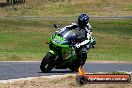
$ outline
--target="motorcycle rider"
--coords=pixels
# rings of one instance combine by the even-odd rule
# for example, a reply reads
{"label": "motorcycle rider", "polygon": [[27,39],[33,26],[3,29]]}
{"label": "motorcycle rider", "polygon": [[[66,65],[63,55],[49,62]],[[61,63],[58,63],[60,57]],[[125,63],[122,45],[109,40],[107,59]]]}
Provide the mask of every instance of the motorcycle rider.
{"label": "motorcycle rider", "polygon": [[92,33],[92,28],[89,22],[89,16],[85,14],[81,14],[78,18],[78,22],[76,23],[72,23],[72,25],[66,26],[67,28],[71,30],[74,29],[75,29],[75,30],[78,35],[79,36],[85,39],[84,40],[84,41],[81,42],[76,44],[75,46],[76,48],[80,48],[80,46],[83,46],[89,43],[90,42],[89,39],[91,37]]}
{"label": "motorcycle rider", "polygon": [[[66,29],[67,28],[71,30],[75,30],[75,31],[77,35],[78,36],[82,38],[82,41],[79,43],[75,44],[76,51],[77,57],[81,59],[82,57],[85,61],[87,58],[87,53],[83,53],[85,54],[83,56],[80,52],[79,54],[80,49],[85,49],[85,51],[87,51],[86,48],[89,49],[91,47],[95,48],[92,46],[96,44],[95,38],[93,37],[92,36],[92,28],[89,22],[89,16],[85,14],[81,14],[78,18],[78,21],[74,23],[71,24],[73,25],[70,25],[66,26]],[[63,28],[62,30],[58,30],[61,32],[63,31]],[[85,46],[85,48],[80,48],[84,46]],[[65,28],[64,26],[64,30],[65,29]]]}
{"label": "motorcycle rider", "polygon": [[[81,42],[76,44],[75,45],[76,48],[80,48],[82,46],[86,45],[91,41],[88,39],[92,37],[92,28],[89,22],[89,16],[85,14],[81,14],[78,18],[78,21],[74,23],[71,24],[73,25],[70,25],[66,26],[66,28],[67,28],[71,30],[75,29],[74,30],[76,31],[77,35],[84,39],[85,40]],[[63,29],[58,31],[58,32],[62,32],[63,30],[64,29],[65,29],[65,27],[63,28]],[[95,40],[94,37],[93,39]],[[95,44],[95,41],[94,42]]]}

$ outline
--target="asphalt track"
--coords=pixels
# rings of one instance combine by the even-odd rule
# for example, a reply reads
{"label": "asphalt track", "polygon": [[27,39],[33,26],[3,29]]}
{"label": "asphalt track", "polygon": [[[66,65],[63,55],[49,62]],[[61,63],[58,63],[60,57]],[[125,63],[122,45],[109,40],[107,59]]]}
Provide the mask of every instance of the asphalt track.
{"label": "asphalt track", "polygon": [[[33,77],[45,76],[56,75],[72,74],[76,74],[74,73],[70,73],[72,72],[68,69],[54,69],[49,73],[42,73],[39,68],[40,64],[40,62],[0,62],[0,80],[16,79],[20,78]],[[110,72],[121,71],[132,72],[132,65],[130,62],[129,64],[123,63],[102,63],[92,62],[88,62],[82,67],[84,68],[86,72],[94,73],[99,72]]]}

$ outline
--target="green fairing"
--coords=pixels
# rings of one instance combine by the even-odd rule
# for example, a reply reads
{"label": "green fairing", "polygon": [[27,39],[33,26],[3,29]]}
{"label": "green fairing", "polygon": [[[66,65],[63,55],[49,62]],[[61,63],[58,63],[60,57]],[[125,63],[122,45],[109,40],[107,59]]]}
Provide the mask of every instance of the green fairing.
{"label": "green fairing", "polygon": [[52,35],[54,36],[50,37],[50,42],[51,42],[56,46],[63,47],[67,47],[68,49],[69,45],[65,45],[59,44],[54,41],[54,38],[56,38],[62,42],[65,42],[65,39],[57,35]]}
{"label": "green fairing", "polygon": [[64,43],[66,40],[63,38],[57,35],[55,37],[60,40],[60,41]]}
{"label": "green fairing", "polygon": [[[52,53],[52,54],[60,54],[56,51],[55,50],[54,48],[58,47],[61,47],[61,51],[63,59],[69,59],[64,61],[63,61],[62,65],[72,60],[76,59],[76,55],[74,54],[70,54],[74,51],[68,46],[70,45],[65,45],[56,43],[54,40],[54,38],[56,38],[62,42],[65,42],[65,39],[55,34],[53,36],[52,34],[52,38],[51,36],[49,42],[50,40],[50,44],[51,42],[54,46],[55,47],[50,49],[52,50],[48,51]],[[53,52],[54,52],[55,53],[53,53]]]}

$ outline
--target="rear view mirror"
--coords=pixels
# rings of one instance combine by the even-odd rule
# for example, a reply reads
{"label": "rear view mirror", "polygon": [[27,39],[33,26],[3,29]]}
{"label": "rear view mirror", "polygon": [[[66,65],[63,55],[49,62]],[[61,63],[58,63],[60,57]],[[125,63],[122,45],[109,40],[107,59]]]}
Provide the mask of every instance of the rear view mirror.
{"label": "rear view mirror", "polygon": [[56,28],[59,28],[58,25],[54,24],[55,29]]}

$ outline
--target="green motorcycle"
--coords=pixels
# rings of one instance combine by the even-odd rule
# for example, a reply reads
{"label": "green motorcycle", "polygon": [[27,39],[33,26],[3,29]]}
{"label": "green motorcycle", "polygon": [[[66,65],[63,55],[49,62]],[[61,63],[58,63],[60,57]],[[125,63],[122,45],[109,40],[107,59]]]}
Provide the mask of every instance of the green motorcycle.
{"label": "green motorcycle", "polygon": [[[95,38],[91,37],[90,39],[89,37],[90,43],[87,45],[90,47],[83,46],[82,45],[79,49],[75,47],[75,43],[76,44],[82,41],[84,39],[79,36],[77,36],[76,32],[73,30],[69,30],[69,29],[65,27],[62,29],[60,29],[64,31],[62,31],[53,33],[49,40],[49,46],[50,50],[49,51],[42,60],[40,67],[41,71],[44,72],[50,72],[53,68],[60,69],[65,69],[69,68],[73,73],[74,71],[77,72],[79,67],[79,66],[84,65],[87,58],[87,53],[90,48],[94,48],[94,46],[93,46],[95,43]],[[59,29],[57,25],[54,25],[54,27]]]}

